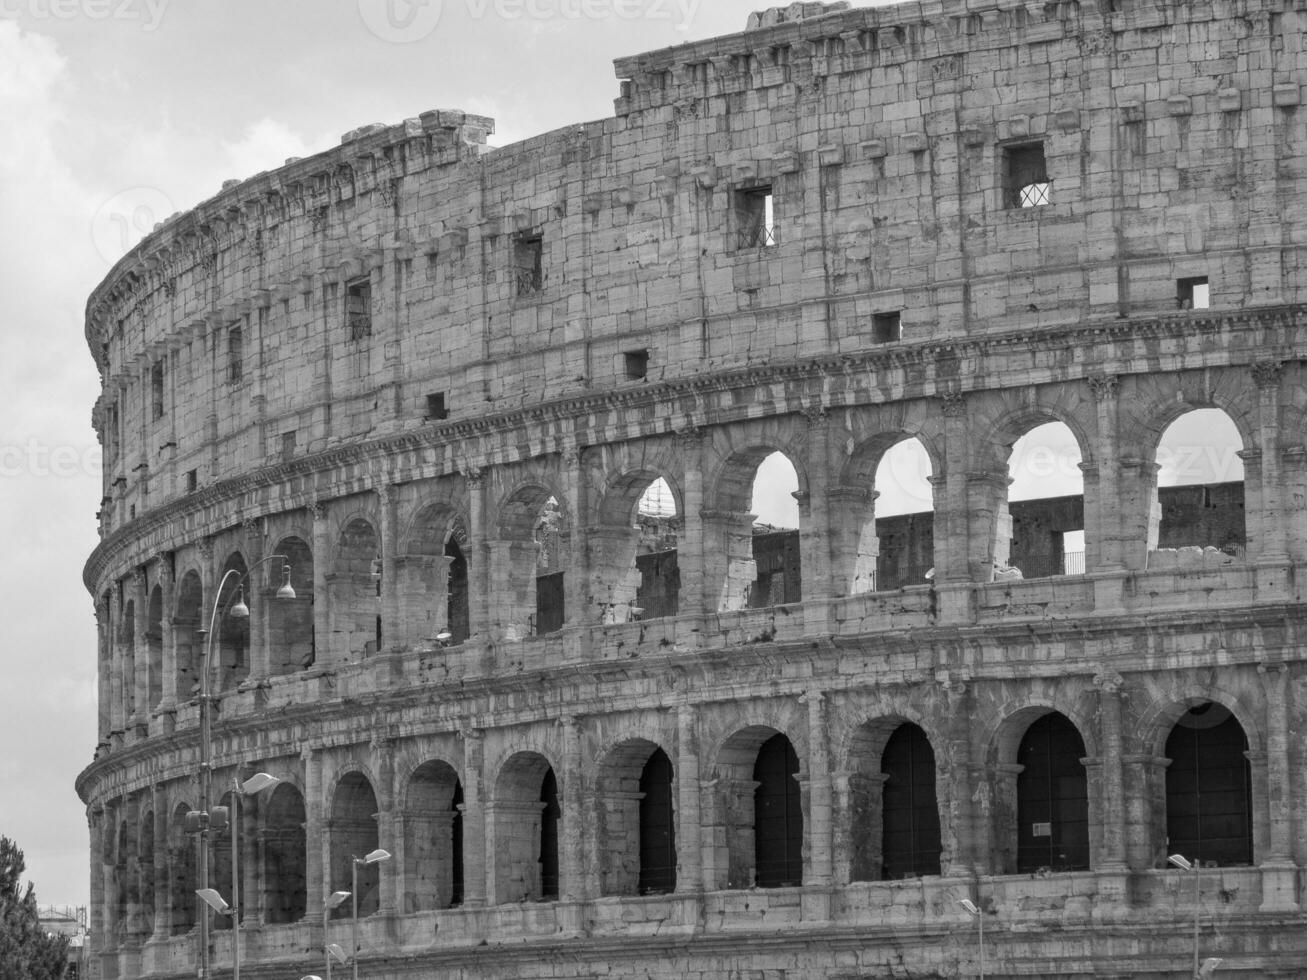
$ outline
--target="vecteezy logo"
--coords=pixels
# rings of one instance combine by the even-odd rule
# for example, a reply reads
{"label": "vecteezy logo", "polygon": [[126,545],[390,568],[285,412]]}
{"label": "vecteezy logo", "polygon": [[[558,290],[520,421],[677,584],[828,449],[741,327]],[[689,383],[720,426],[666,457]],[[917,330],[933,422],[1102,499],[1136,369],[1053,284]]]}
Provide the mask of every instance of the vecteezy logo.
{"label": "vecteezy logo", "polygon": [[442,14],[442,0],[358,0],[358,6],[361,17],[368,30],[379,39],[393,43],[412,43],[427,37],[435,30]]}
{"label": "vecteezy logo", "polygon": [[113,196],[98,209],[91,221],[92,239],[97,251],[106,262],[113,263],[176,210],[168,196],[157,188],[140,186],[123,190]]}

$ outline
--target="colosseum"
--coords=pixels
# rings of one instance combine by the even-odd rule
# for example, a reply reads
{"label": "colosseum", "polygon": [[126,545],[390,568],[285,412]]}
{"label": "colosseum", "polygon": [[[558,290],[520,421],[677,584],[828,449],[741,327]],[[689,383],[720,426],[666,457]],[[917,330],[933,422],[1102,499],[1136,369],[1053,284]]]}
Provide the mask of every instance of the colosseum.
{"label": "colosseum", "polygon": [[[614,115],[491,150],[492,119],[447,109],[347,133],[337,148],[237,183],[161,225],[118,263],[88,301],[86,336],[104,382],[93,420],[106,454],[99,542],[84,571],[99,621],[99,745],[77,784],[89,816],[94,968],[101,980],[243,975],[262,980],[352,969],[377,980],[784,980],[971,977],[1304,977],[1303,864],[1307,862],[1307,629],[1307,351],[1296,329],[1307,324],[1307,0],[921,0],[884,8],[806,2],[753,15],[741,33],[619,59]],[[1060,432],[1068,447],[1027,493],[1016,457],[1039,433]],[[794,520],[759,517],[792,470]],[[240,912],[215,915],[195,894],[207,886]]]}

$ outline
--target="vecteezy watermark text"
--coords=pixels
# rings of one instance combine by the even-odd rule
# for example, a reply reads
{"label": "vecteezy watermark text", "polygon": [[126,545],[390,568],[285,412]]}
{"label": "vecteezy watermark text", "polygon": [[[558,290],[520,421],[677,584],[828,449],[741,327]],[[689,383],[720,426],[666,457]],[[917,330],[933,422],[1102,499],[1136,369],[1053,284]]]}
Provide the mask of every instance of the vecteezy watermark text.
{"label": "vecteezy watermark text", "polygon": [[77,19],[131,21],[140,22],[142,31],[153,32],[159,27],[170,0],[0,0],[0,18],[71,21]]}
{"label": "vecteezy watermark text", "polygon": [[695,19],[702,0],[357,0],[360,15],[370,32],[381,40],[397,43],[413,43],[428,36],[437,28],[446,2],[461,4],[469,18],[475,20],[494,18],[505,21],[613,21],[667,21],[679,32],[685,32]]}
{"label": "vecteezy watermark text", "polygon": [[98,446],[79,447],[68,445],[51,446],[40,442],[30,437],[24,445],[0,444],[0,480],[26,476],[41,478],[99,477],[102,473],[102,449]]}

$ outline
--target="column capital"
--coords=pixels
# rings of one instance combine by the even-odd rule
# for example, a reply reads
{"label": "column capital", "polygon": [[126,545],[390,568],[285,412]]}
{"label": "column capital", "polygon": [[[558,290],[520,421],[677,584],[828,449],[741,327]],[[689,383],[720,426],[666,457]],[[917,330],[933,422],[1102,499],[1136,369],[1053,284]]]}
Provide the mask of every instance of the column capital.
{"label": "column capital", "polygon": [[1283,369],[1283,363],[1277,360],[1265,360],[1256,362],[1251,365],[1251,372],[1255,385],[1260,389],[1276,388],[1279,384]]}
{"label": "column capital", "polygon": [[938,396],[942,403],[941,411],[944,416],[955,418],[965,416],[967,411],[966,398],[963,392],[954,390],[938,392]]}
{"label": "column capital", "polygon": [[485,485],[485,476],[486,472],[484,468],[473,466],[466,466],[461,469],[468,488],[475,491],[481,490]]}
{"label": "column capital", "polygon": [[1119,385],[1119,378],[1115,375],[1100,374],[1091,376],[1086,379],[1095,400],[1100,402],[1116,397]]}
{"label": "column capital", "polygon": [[328,500],[314,500],[306,506],[313,521],[325,521],[327,517]]}
{"label": "column capital", "polygon": [[1109,670],[1103,670],[1093,676],[1092,684],[1103,694],[1116,694],[1120,692],[1125,684],[1124,679],[1119,673]]}

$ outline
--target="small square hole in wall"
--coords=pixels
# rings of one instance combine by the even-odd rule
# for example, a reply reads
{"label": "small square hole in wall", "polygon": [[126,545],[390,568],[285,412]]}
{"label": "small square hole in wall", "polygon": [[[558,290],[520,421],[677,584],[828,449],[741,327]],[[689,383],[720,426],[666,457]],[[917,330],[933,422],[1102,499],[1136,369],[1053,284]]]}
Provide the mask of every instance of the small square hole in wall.
{"label": "small square hole in wall", "polygon": [[901,340],[901,312],[895,311],[882,313],[873,314],[873,341],[877,343],[883,343]]}
{"label": "small square hole in wall", "polygon": [[193,469],[185,473],[185,488],[187,493],[191,493],[196,491],[198,484],[198,471]]}
{"label": "small square hole in wall", "polygon": [[448,411],[445,392],[427,394],[426,399],[426,421],[445,420],[448,416]]}
{"label": "small square hole in wall", "polygon": [[641,380],[646,378],[648,370],[649,354],[648,348],[624,352],[624,363],[625,377],[629,380]]}
{"label": "small square hole in wall", "polygon": [[1210,303],[1209,282],[1207,276],[1182,278],[1177,280],[1177,291],[1176,295],[1177,307],[1184,310],[1209,308]]}

